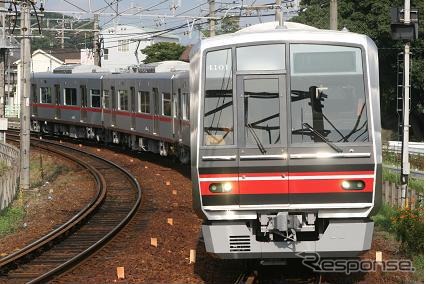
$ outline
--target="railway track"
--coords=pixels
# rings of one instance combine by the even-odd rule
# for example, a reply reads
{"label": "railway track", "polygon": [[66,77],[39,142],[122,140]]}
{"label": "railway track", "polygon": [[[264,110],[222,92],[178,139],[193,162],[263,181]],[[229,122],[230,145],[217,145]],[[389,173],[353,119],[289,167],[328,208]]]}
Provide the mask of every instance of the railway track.
{"label": "railway track", "polygon": [[[141,189],[136,179],[126,170],[114,163],[76,148],[64,145],[60,143],[32,138],[31,141],[32,145],[61,155],[74,161],[86,168],[95,178],[98,189],[96,196],[93,200],[69,221],[42,238],[37,240],[20,250],[0,259],[0,282],[27,283],[41,283],[52,279],[62,274],[93,254],[98,249],[115,236],[130,220],[136,212],[141,200]],[[19,135],[9,132],[8,137],[12,140]]]}

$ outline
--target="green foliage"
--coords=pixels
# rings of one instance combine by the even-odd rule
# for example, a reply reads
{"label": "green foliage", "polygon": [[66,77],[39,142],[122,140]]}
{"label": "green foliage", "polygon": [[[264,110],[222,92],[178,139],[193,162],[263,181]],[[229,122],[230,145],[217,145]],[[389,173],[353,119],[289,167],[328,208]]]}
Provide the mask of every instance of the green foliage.
{"label": "green foliage", "polygon": [[183,51],[184,51],[186,47],[176,43],[164,42],[161,42],[154,44],[145,48],[140,51],[147,56],[143,62],[148,63],[156,62],[168,60],[178,60]]}
{"label": "green foliage", "polygon": [[7,165],[4,161],[0,161],[0,176],[1,176],[7,171],[9,167]]}
{"label": "green foliage", "polygon": [[418,254],[420,255],[416,255],[413,259],[413,264],[416,271],[415,272],[415,280],[419,282],[419,283],[423,282],[424,278],[424,255],[422,254]]}
{"label": "green foliage", "polygon": [[[383,181],[387,181],[398,185],[400,184],[400,174],[389,170],[387,169],[383,169],[382,178],[383,176]],[[408,181],[408,188],[413,189],[418,192],[423,192],[424,190],[424,181],[420,179],[416,179],[411,177]]]}
{"label": "green foliage", "polygon": [[383,204],[380,209],[378,213],[374,216],[372,218],[376,226],[388,232],[390,232],[392,228],[392,222],[391,220],[395,217],[396,213],[396,210],[392,207],[386,204]]}
{"label": "green foliage", "polygon": [[[232,16],[228,16],[220,20],[220,28],[216,28],[215,33],[217,35],[225,34],[229,33],[233,33],[239,30],[240,28],[240,18],[238,17]],[[200,31],[205,37],[209,37],[210,35],[209,29],[203,29]]]}
{"label": "green foliage", "polygon": [[21,224],[25,216],[25,212],[22,206],[10,206],[4,210],[0,215],[0,236],[3,236],[11,233],[17,230]]}
{"label": "green foliage", "polygon": [[[390,11],[391,7],[403,6],[403,0],[394,1],[388,0],[379,1],[375,0],[365,0],[361,1],[353,0],[338,0],[338,21],[339,29],[346,27],[349,31],[359,33],[365,34],[374,40],[379,49],[380,86],[381,90],[382,124],[383,128],[397,130],[396,101],[397,54],[403,51],[404,42],[400,41],[392,40],[390,30]],[[411,127],[410,132],[411,140],[423,140],[423,117],[424,111],[423,92],[424,88],[423,77],[424,24],[423,5],[423,1],[419,0],[411,0],[411,7],[419,9],[419,39],[411,43],[412,60],[411,83],[412,87],[411,92],[411,104],[412,106],[410,120]],[[302,10],[305,6],[307,9],[296,17],[291,20],[324,29],[329,29],[329,7],[327,1],[319,0],[304,0],[301,3]]]}
{"label": "green foliage", "polygon": [[[388,151],[387,149],[382,149],[382,153],[383,161],[384,164],[396,166],[400,166],[401,162],[401,155],[400,153],[396,153],[392,151]],[[411,169],[422,170],[424,170],[424,156],[417,154],[410,154],[409,156],[409,160]]]}
{"label": "green foliage", "polygon": [[401,250],[405,253],[410,256],[414,256],[423,252],[424,244],[424,230],[423,211],[423,207],[419,207],[411,210],[406,208],[397,210],[395,215],[392,219],[392,229],[396,234],[397,239],[401,242]]}

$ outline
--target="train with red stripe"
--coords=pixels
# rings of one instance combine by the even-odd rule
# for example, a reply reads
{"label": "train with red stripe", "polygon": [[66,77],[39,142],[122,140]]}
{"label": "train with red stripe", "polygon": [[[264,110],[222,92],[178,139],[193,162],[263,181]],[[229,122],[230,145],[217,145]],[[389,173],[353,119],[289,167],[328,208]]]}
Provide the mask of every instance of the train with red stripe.
{"label": "train with red stripe", "polygon": [[381,203],[381,136],[379,78],[377,47],[369,37],[345,31],[322,30],[294,23],[286,23],[286,27],[275,27],[277,23],[246,29],[233,34],[221,35],[203,40],[193,49],[190,65],[191,91],[191,164],[194,208],[204,220],[202,231],[206,250],[222,258],[239,259],[261,259],[265,261],[297,257],[301,252],[316,253],[324,257],[353,257],[371,248],[374,224],[369,218]]}
{"label": "train with red stripe", "polygon": [[163,156],[175,155],[182,163],[189,163],[189,83],[187,70],[178,72],[146,73],[80,73],[70,74],[48,73],[34,73],[31,84],[31,110],[32,130],[77,138],[93,139],[102,142],[119,144],[135,150],[142,150],[157,153]]}
{"label": "train with red stripe", "polygon": [[274,260],[297,257],[298,253],[307,252],[317,253],[325,257],[349,257],[357,255],[371,247],[374,225],[370,218],[381,203],[381,169],[382,165],[378,59],[376,44],[367,36],[346,31],[319,30],[305,25],[286,23],[286,27],[278,27],[274,23],[244,29],[236,33],[204,39],[191,49],[190,72],[178,72],[130,74],[95,73],[85,74],[66,74],[36,73],[32,81],[32,130],[125,145],[135,150],[150,151],[164,155],[175,155],[184,163],[190,160],[193,185],[193,208],[203,220],[202,232],[206,250],[221,258]]}

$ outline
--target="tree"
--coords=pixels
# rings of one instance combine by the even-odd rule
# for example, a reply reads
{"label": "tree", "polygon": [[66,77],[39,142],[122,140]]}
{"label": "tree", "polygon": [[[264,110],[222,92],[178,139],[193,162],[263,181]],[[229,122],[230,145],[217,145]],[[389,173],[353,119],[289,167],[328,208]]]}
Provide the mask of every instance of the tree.
{"label": "tree", "polygon": [[145,63],[149,63],[162,61],[169,60],[178,60],[180,56],[186,47],[176,43],[166,42],[159,42],[145,48],[141,50],[142,54],[146,55],[146,58],[142,61]]}
{"label": "tree", "polygon": [[[220,28],[215,30],[216,35],[231,33],[233,33],[239,30],[240,28],[240,18],[237,16],[226,16],[220,20]],[[209,37],[210,33],[209,29],[201,29],[200,31],[205,37]]]}
{"label": "tree", "polygon": [[[388,0],[376,1],[378,0],[365,0],[361,1],[353,0],[338,0],[339,17],[338,21],[340,30],[345,26],[349,31],[359,33],[365,34],[372,38],[378,47],[379,53],[379,57],[382,127],[388,129],[392,129],[395,133],[397,130],[396,102],[397,54],[403,51],[404,42],[392,40],[390,30],[390,7],[403,7],[403,0],[394,1]],[[423,95],[424,91],[423,74],[423,43],[424,35],[423,24],[424,20],[423,13],[423,1],[419,0],[411,0],[411,7],[419,9],[419,39],[414,41],[411,45],[412,58],[411,81],[411,111],[410,120],[411,128],[410,135],[412,140],[423,140],[423,122],[424,110]],[[297,17],[292,18],[292,21],[302,23],[324,29],[328,29],[329,25],[329,7],[324,0],[305,0],[301,2],[302,11],[305,6],[305,11],[300,13]]]}

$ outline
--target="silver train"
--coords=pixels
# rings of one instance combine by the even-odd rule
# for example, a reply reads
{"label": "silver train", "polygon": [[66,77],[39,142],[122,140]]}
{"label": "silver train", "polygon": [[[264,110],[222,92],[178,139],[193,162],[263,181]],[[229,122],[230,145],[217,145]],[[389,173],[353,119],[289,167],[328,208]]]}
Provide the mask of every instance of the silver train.
{"label": "silver train", "polygon": [[193,207],[204,221],[202,229],[206,250],[222,258],[247,259],[279,259],[296,257],[299,252],[315,252],[328,257],[355,256],[371,247],[373,223],[369,218],[381,202],[381,133],[377,47],[367,36],[341,31],[327,31],[297,24],[288,24],[287,28],[263,27],[246,29],[233,34],[214,37],[202,41],[194,47],[191,55],[190,72],[147,74],[36,74],[32,82],[32,124],[33,130],[126,145],[133,149],[150,151],[164,155],[175,155],[184,163],[190,159],[193,184]]}
{"label": "silver train", "polygon": [[78,138],[94,139],[105,142],[124,145],[132,149],[138,149],[158,153],[163,156],[174,155],[180,159],[183,164],[189,162],[189,89],[188,72],[177,72],[173,73],[143,74],[112,74],[92,73],[68,74],[36,73],[32,79],[31,94],[31,106],[32,130]]}
{"label": "silver train", "polygon": [[222,258],[247,259],[274,259],[293,258],[302,252],[316,253],[326,257],[349,257],[371,248],[374,223],[368,218],[381,203],[381,134],[377,46],[368,36],[342,31],[320,30],[302,25],[289,23],[288,28],[250,29],[228,35],[223,35],[203,40],[193,50],[190,66],[191,90],[191,162],[194,208],[205,220],[202,228],[206,249]]}

